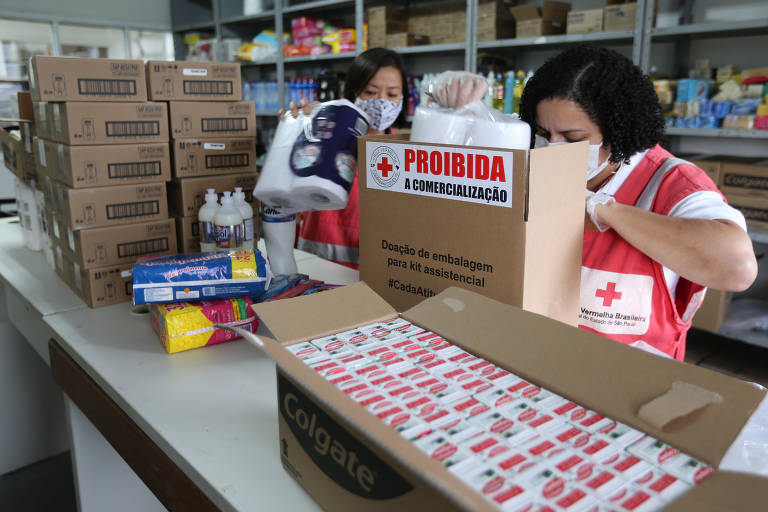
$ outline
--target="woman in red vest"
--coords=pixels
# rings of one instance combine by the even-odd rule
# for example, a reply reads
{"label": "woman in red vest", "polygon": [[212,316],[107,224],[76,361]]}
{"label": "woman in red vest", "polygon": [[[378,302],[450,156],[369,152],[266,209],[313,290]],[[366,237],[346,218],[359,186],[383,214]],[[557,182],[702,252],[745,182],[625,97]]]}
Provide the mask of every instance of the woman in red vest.
{"label": "woman in red vest", "polygon": [[658,100],[650,80],[628,58],[606,48],[578,47],[563,52],[547,61],[528,82],[521,97],[521,117],[533,127],[536,147],[580,141],[590,142],[582,268],[580,327],[627,344],[654,349],[682,361],[684,355],[686,334],[707,287],[728,291],[743,291],[755,280],[758,266],[742,214],[728,205],[714,183],[700,168],[674,157],[659,145],[665,131]]}
{"label": "woman in red vest", "polygon": [[[406,74],[401,57],[397,53],[385,48],[372,48],[356,57],[347,73],[344,91],[344,97],[355,104],[368,114],[371,124],[368,135],[390,133],[390,126],[402,117],[403,97],[408,92]],[[359,268],[358,188],[358,177],[356,172],[350,191],[349,200],[345,209],[330,211],[312,211],[302,213],[297,244],[298,249],[313,253],[323,258],[357,269]]]}

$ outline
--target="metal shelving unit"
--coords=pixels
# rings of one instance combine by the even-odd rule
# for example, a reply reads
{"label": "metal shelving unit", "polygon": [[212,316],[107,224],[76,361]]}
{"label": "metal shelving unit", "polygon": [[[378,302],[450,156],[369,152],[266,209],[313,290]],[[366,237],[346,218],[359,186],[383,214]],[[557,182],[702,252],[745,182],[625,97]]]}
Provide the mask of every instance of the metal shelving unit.
{"label": "metal shelving unit", "polygon": [[476,46],[480,49],[522,47],[564,46],[583,43],[596,42],[631,42],[635,35],[635,31],[631,30],[624,31],[600,32],[584,34],[568,34],[536,37],[530,38],[518,38],[478,42]]}
{"label": "metal shelving unit", "polygon": [[655,28],[651,28],[650,35],[653,40],[658,40],[673,39],[688,36],[713,37],[740,36],[768,33],[768,19],[760,19],[737,22],[729,22],[686,24],[673,27]]}
{"label": "metal shelving unit", "polygon": [[345,53],[333,54],[327,54],[312,56],[285,57],[283,60],[285,64],[298,63],[302,63],[324,61],[340,60],[353,58],[358,54],[355,52],[343,52]]}
{"label": "metal shelving unit", "polygon": [[768,139],[768,130],[748,130],[726,129],[687,128],[680,128],[675,127],[666,129],[666,135],[682,136],[705,137],[730,138],[759,139]]}
{"label": "metal shelving unit", "polygon": [[419,54],[440,53],[447,52],[466,51],[466,45],[463,41],[457,43],[450,43],[427,45],[391,48],[395,51],[401,54]]}

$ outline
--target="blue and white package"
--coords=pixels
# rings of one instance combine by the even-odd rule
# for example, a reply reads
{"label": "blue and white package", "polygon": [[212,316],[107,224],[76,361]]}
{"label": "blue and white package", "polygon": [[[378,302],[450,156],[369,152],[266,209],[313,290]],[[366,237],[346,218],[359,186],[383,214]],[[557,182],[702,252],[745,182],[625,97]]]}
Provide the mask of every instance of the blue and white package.
{"label": "blue and white package", "polygon": [[221,299],[245,296],[257,297],[263,295],[269,287],[272,275],[267,262],[258,250],[237,250],[226,252],[164,256],[139,260],[133,268],[133,302],[137,305],[144,304]]}
{"label": "blue and white package", "polygon": [[357,171],[357,138],[366,134],[369,128],[368,117],[361,109],[345,99],[324,102],[312,117],[304,117],[304,128],[295,141],[291,154],[290,163],[291,170],[295,176],[292,189],[296,202],[306,205],[308,210],[328,210],[343,209],[347,204],[351,187]]}

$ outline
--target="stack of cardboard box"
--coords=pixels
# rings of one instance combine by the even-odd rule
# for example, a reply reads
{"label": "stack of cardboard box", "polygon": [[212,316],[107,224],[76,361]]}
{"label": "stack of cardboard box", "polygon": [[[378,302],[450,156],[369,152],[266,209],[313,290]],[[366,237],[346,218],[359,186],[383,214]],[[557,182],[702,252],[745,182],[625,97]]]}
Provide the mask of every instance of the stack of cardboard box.
{"label": "stack of cardboard box", "polygon": [[42,186],[37,175],[33,150],[33,140],[35,133],[34,119],[30,92],[17,92],[19,116],[17,119],[0,119],[0,123],[4,125],[0,131],[0,146],[6,167],[22,181],[34,188],[42,191]]}
{"label": "stack of cardboard box", "polygon": [[37,56],[31,59],[30,79],[37,131],[34,146],[38,172],[42,179],[47,212],[49,216],[56,271],[92,308],[127,301],[131,298],[131,269],[134,261],[142,256],[176,252],[175,224],[168,214],[165,182],[170,178],[170,157],[167,104],[147,101],[146,77],[143,61],[129,60],[61,58]]}
{"label": "stack of cardboard box", "polygon": [[241,101],[242,93],[240,67],[237,63],[183,62],[149,61],[147,65],[147,81],[150,100],[168,102],[173,153],[173,179],[168,188],[169,212],[175,218],[180,252],[199,252],[199,227],[197,219],[198,211],[204,202],[205,190],[212,187],[219,193],[242,187],[248,201],[258,210],[253,202],[252,192],[257,179],[256,164],[256,126],[255,107],[253,101]]}

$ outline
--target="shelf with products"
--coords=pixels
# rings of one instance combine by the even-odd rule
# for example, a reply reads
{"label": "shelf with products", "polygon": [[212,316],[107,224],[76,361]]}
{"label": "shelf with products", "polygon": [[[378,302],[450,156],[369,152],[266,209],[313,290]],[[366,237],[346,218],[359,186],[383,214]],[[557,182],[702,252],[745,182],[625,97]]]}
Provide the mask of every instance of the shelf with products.
{"label": "shelf with products", "polygon": [[314,62],[319,61],[329,61],[336,60],[351,59],[356,56],[356,52],[345,52],[336,54],[332,53],[312,56],[313,55],[308,56],[286,57],[283,60],[285,64]]}
{"label": "shelf with products", "polygon": [[277,58],[270,58],[272,59],[267,59],[256,61],[243,61],[240,63],[242,68],[246,68],[262,66],[273,66],[277,64]]}
{"label": "shelf with products", "polygon": [[726,22],[693,23],[661,28],[652,28],[650,32],[653,41],[679,38],[688,36],[707,37],[745,36],[749,35],[768,34],[768,19],[751,20]]}
{"label": "shelf with products", "polygon": [[582,34],[568,34],[544,36],[525,38],[517,38],[489,41],[477,42],[477,49],[484,49],[514,47],[525,47],[552,46],[578,44],[592,42],[623,42],[632,43],[636,31],[630,30],[623,31],[597,32]]}
{"label": "shelf with products", "polygon": [[748,130],[726,129],[692,128],[685,128],[673,127],[666,129],[666,134],[674,136],[683,136],[706,137],[729,138],[758,139],[768,139],[768,130]]}
{"label": "shelf with products", "polygon": [[266,21],[274,19],[276,12],[275,10],[269,10],[259,13],[255,14],[239,15],[220,19],[219,22],[222,24],[232,24],[254,22]]}

